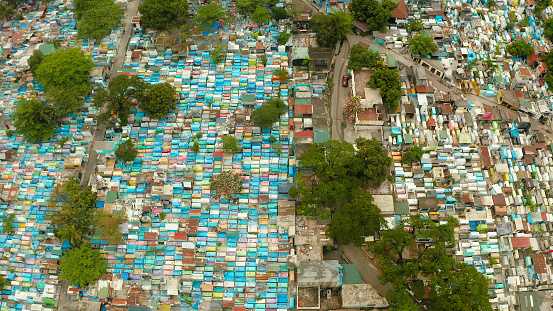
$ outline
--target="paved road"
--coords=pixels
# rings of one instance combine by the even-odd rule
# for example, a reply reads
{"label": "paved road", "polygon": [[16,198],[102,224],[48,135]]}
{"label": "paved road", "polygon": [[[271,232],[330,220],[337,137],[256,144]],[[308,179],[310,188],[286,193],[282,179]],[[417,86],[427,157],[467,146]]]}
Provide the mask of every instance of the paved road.
{"label": "paved road", "polygon": [[350,51],[350,44],[348,40],[345,40],[341,48],[339,55],[336,55],[333,79],[334,84],[331,99],[331,103],[330,114],[332,122],[331,133],[332,134],[331,139],[338,140],[343,140],[344,138],[343,132],[341,128],[343,119],[343,105],[351,91],[351,86],[346,88],[342,86],[342,79],[343,75],[347,74],[347,67],[346,69]]}
{"label": "paved road", "polygon": [[[131,24],[132,17],[137,15],[138,11],[139,0],[131,0],[128,5],[124,20],[125,32],[120,41],[117,54],[113,60],[111,69],[107,76],[110,81],[113,78],[117,75],[117,71],[122,67],[125,58],[127,47],[131,37],[132,31],[132,22]],[[97,160],[98,154],[93,148],[95,142],[104,140],[106,129],[105,125],[100,125],[96,128],[92,143],[89,148],[89,157],[84,174],[81,179],[81,185],[83,186],[88,185],[90,177],[96,170]],[[101,108],[100,113],[106,112],[105,108]]]}
{"label": "paved road", "polygon": [[366,283],[371,285],[381,296],[385,297],[387,291],[394,288],[391,283],[385,284],[387,285],[382,285],[378,279],[380,272],[376,266],[374,266],[365,254],[360,248],[353,245],[351,244],[347,245],[338,245],[344,255],[350,263],[356,265],[360,273],[362,280]]}

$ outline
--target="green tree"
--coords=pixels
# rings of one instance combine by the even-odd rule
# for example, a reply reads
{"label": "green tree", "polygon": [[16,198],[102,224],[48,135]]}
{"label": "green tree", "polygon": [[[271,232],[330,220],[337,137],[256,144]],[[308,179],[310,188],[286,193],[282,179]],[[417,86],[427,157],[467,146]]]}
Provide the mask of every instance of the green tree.
{"label": "green tree", "polygon": [[4,215],[2,218],[2,234],[10,234],[13,230],[13,222],[15,219],[15,214],[10,214],[8,215]]}
{"label": "green tree", "polygon": [[392,164],[392,159],[386,155],[379,142],[374,138],[369,140],[364,138],[358,138],[356,141],[357,148],[356,157],[362,164],[362,170],[360,176],[364,183],[370,187],[376,188],[380,186],[382,182],[387,179],[389,166]]}
{"label": "green tree", "polygon": [[381,215],[381,210],[373,202],[373,198],[371,194],[364,191],[357,190],[352,192],[349,202],[341,205],[339,211],[333,214],[327,232],[326,232],[329,237],[337,239],[343,244],[347,244],[354,242],[356,246],[361,246],[364,242],[364,236],[372,235],[377,231],[385,224],[385,220]]}
{"label": "green tree", "polygon": [[548,87],[548,89],[553,90],[553,73],[551,72],[549,72],[545,75],[544,80]]}
{"label": "green tree", "polygon": [[550,40],[553,40],[553,20],[551,19],[547,19],[542,23],[542,27],[544,28],[543,32],[543,36]]}
{"label": "green tree", "polygon": [[37,49],[35,51],[34,49],[32,56],[28,58],[28,63],[31,73],[35,76],[36,71],[39,66],[44,58],[44,56],[41,50]]}
{"label": "green tree", "polygon": [[289,16],[287,10],[283,7],[273,7],[272,10],[272,18],[278,21],[287,19]]}
{"label": "green tree", "polygon": [[80,109],[80,104],[75,105],[75,101],[60,101],[59,99],[67,96],[71,98],[83,96],[91,91],[89,76],[90,72],[94,67],[94,63],[83,55],[82,51],[78,48],[68,48],[64,50],[59,50],[45,57],[36,70],[36,77],[45,88],[47,97],[53,98],[54,107],[58,116],[64,115],[76,112]]}
{"label": "green tree", "polygon": [[15,13],[14,7],[4,3],[0,3],[0,20],[7,20],[11,18]]}
{"label": "green tree", "polygon": [[409,21],[409,22],[406,27],[407,31],[409,32],[416,31],[420,31],[424,29],[424,26],[421,19],[415,18],[413,20]]}
{"label": "green tree", "polygon": [[278,121],[280,116],[286,112],[287,108],[286,104],[280,99],[276,98],[271,98],[265,104],[253,111],[251,116],[254,123],[263,129],[270,129],[274,123]]}
{"label": "green tree", "polygon": [[397,69],[379,68],[374,71],[367,83],[371,88],[380,88],[380,94],[382,97],[384,105],[391,110],[396,110],[399,106],[399,101],[402,95],[401,87],[401,83],[399,79],[399,75]]}
{"label": "green tree", "polygon": [[11,282],[8,280],[2,275],[0,275],[0,293],[8,286],[10,286]]}
{"label": "green tree", "polygon": [[226,51],[222,45],[220,45],[211,50],[210,52],[211,56],[210,59],[216,64],[218,64],[224,61],[226,57]]}
{"label": "green tree", "polygon": [[45,101],[33,99],[29,100],[23,98],[23,99],[19,101],[14,112],[14,126],[17,128],[18,132],[24,136],[26,140],[32,143],[39,141],[48,141],[54,134],[58,125],[58,124],[55,118],[55,109]]}
{"label": "green tree", "polygon": [[93,209],[96,205],[96,196],[91,191],[90,187],[83,189],[79,182],[76,178],[72,178],[54,188],[49,206],[50,207],[47,218],[51,224],[55,227],[57,231],[65,229],[72,225],[78,231],[82,230],[85,235],[89,235]]}
{"label": "green tree", "polygon": [[105,106],[107,111],[98,115],[97,119],[98,123],[107,126],[113,125],[118,118],[121,126],[125,126],[128,124],[128,120],[132,106],[132,99],[136,100],[140,103],[148,87],[148,86],[140,77],[136,76],[129,77],[125,75],[118,75],[110,81],[107,90],[103,88],[98,88],[95,93],[93,104],[97,109],[101,110]]}
{"label": "green tree", "polygon": [[224,171],[219,174],[213,176],[210,180],[211,189],[213,193],[212,197],[216,199],[222,198],[231,199],[235,198],[239,194],[243,187],[244,179],[238,174],[236,174],[229,170],[230,171]]}
{"label": "green tree", "polygon": [[85,16],[85,12],[96,7],[97,7],[98,3],[102,3],[107,0],[75,0],[73,1],[74,5],[73,11],[75,12],[76,20],[80,20]]}
{"label": "green tree", "polygon": [[430,310],[434,311],[443,310],[452,310],[471,311],[475,310],[484,311],[493,311],[489,298],[491,298],[488,291],[489,280],[482,274],[478,272],[475,268],[464,263],[456,263],[454,270],[445,274],[440,271],[432,278],[430,284],[432,301]]}
{"label": "green tree", "polygon": [[401,163],[406,165],[410,165],[413,163],[417,163],[421,160],[424,153],[424,152],[420,146],[416,145],[404,152],[403,151]]}
{"label": "green tree", "polygon": [[68,250],[62,257],[58,268],[61,270],[60,279],[69,281],[71,285],[84,286],[95,283],[102,275],[106,273],[107,263],[102,257],[100,252],[92,249],[89,244],[84,243],[79,247]]}
{"label": "green tree", "polygon": [[279,45],[285,45],[289,40],[291,36],[291,34],[286,32],[281,32],[276,38],[277,41]]}
{"label": "green tree", "polygon": [[132,141],[131,139],[127,139],[125,142],[120,144],[115,152],[115,156],[116,156],[118,160],[125,162],[135,161],[133,160],[138,156],[138,152],[135,145]]}
{"label": "green tree", "polygon": [[355,20],[367,23],[368,31],[378,31],[385,32],[392,14],[389,12],[395,8],[397,4],[391,0],[383,0],[382,4],[376,0],[352,0],[348,8],[352,14],[352,15]]}
{"label": "green tree", "polygon": [[534,47],[532,44],[525,41],[520,40],[516,40],[507,46],[506,51],[514,57],[525,57],[533,53],[534,51]]}
{"label": "green tree", "polygon": [[233,136],[229,135],[225,135],[222,139],[223,146],[223,150],[227,153],[230,154],[237,153],[239,150],[240,146],[238,140]]}
{"label": "green tree", "polygon": [[62,242],[67,240],[72,246],[77,247],[83,243],[86,239],[85,230],[81,228],[75,228],[74,225],[69,224],[58,230],[54,230],[55,236],[59,238]]}
{"label": "green tree", "polygon": [[176,92],[175,88],[168,83],[162,83],[160,84],[156,84],[148,88],[145,93],[141,105],[141,109],[152,117],[158,119],[162,119],[167,115],[169,111],[176,108]]}
{"label": "green tree", "polygon": [[201,25],[202,29],[211,31],[213,28],[212,24],[218,22],[218,21],[227,17],[227,12],[225,8],[215,2],[212,2],[208,4],[197,8],[197,13],[195,18],[199,25]]}
{"label": "green tree", "polygon": [[419,306],[413,299],[405,287],[400,287],[389,291],[386,295],[388,302],[392,311],[419,311]]}
{"label": "green tree", "polygon": [[348,61],[347,68],[353,70],[360,70],[364,67],[373,68],[377,66],[382,60],[379,53],[362,46],[360,44],[356,44],[351,47],[349,60]]}
{"label": "green tree", "polygon": [[108,0],[96,1],[97,4],[84,12],[82,17],[77,25],[78,35],[79,38],[90,39],[95,39],[98,41],[112,33],[110,32],[119,25],[124,12],[115,2]]}
{"label": "green tree", "polygon": [[248,15],[250,15],[255,12],[255,10],[263,5],[265,1],[263,0],[236,0],[236,7],[237,11],[241,14]]}
{"label": "green tree", "polygon": [[316,34],[316,39],[319,46],[324,47],[333,47],[349,33],[351,32],[352,26],[352,21],[350,15],[341,11],[337,11],[328,15],[320,13],[315,14],[311,19],[311,28]]}
{"label": "green tree", "polygon": [[408,39],[408,43],[411,45],[410,47],[412,54],[425,55],[430,55],[438,50],[437,45],[433,42],[433,38],[425,35],[417,34],[412,38]]}
{"label": "green tree", "polygon": [[191,150],[192,152],[199,153],[200,149],[199,142],[197,141],[193,141],[193,146],[192,144]]}
{"label": "green tree", "polygon": [[118,244],[124,242],[119,226],[128,220],[123,214],[109,212],[102,209],[97,209],[94,214],[93,223],[95,230],[102,238],[102,239],[107,241],[111,244]]}
{"label": "green tree", "polygon": [[254,22],[259,24],[263,24],[268,22],[271,18],[271,15],[266,8],[260,7],[258,7],[253,13],[251,17]]}
{"label": "green tree", "polygon": [[141,15],[141,22],[144,27],[151,28],[158,30],[165,30],[171,28],[176,25],[181,25],[188,17],[188,0],[146,0],[139,5],[138,9]]}
{"label": "green tree", "polygon": [[278,68],[273,71],[273,75],[276,76],[280,83],[289,82],[290,80],[288,72],[285,68]]}

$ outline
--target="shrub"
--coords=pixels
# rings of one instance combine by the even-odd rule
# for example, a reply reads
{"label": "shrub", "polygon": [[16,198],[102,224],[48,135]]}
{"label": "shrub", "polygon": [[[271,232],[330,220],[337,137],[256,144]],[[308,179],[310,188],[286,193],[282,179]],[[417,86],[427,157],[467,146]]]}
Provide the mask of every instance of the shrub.
{"label": "shrub", "polygon": [[217,199],[222,198],[232,199],[239,194],[243,187],[243,183],[244,181],[239,174],[236,174],[231,171],[224,171],[217,175],[213,176],[210,180],[211,186],[211,190],[214,192],[213,197]]}
{"label": "shrub", "polygon": [[235,137],[230,135],[227,135],[222,138],[223,146],[223,150],[227,153],[232,154],[238,152],[240,147],[238,141]]}
{"label": "shrub", "polygon": [[114,155],[118,158],[117,159],[125,162],[134,161],[134,160],[137,156],[138,152],[136,148],[134,143],[129,139],[123,143],[119,145]]}
{"label": "shrub", "polygon": [[350,121],[351,123],[355,123],[355,118],[357,113],[364,111],[364,109],[361,104],[360,101],[361,98],[359,96],[355,96],[347,99],[346,102],[343,107],[343,111],[344,117]]}

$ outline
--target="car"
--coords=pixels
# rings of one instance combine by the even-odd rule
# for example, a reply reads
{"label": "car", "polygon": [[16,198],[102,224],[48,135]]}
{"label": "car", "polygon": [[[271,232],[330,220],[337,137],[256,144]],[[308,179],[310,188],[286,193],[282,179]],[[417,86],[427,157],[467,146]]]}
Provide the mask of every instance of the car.
{"label": "car", "polygon": [[349,82],[348,75],[344,75],[342,81],[342,86],[344,87],[348,87]]}

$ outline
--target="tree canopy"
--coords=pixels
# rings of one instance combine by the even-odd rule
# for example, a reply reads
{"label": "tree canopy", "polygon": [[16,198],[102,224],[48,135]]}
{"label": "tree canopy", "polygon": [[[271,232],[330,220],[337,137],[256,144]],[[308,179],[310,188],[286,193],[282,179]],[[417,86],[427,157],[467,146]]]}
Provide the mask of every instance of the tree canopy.
{"label": "tree canopy", "polygon": [[259,8],[256,8],[251,17],[254,22],[261,24],[267,23],[271,18],[271,15],[267,9],[262,7],[257,7]]}
{"label": "tree canopy", "polygon": [[115,154],[118,160],[125,162],[129,162],[134,160],[137,156],[138,152],[134,144],[131,139],[127,139],[125,142],[120,144],[115,152]]}
{"label": "tree canopy", "polygon": [[222,139],[224,153],[225,152],[229,154],[237,153],[239,151],[240,147],[238,140],[233,136],[231,135],[225,135]]}
{"label": "tree canopy", "polygon": [[291,36],[291,34],[286,32],[281,32],[276,38],[277,41],[279,45],[285,45],[289,40]]}
{"label": "tree canopy", "polygon": [[350,14],[340,11],[336,11],[329,15],[318,13],[311,17],[311,28],[316,34],[316,39],[319,46],[324,47],[333,47],[349,33],[350,33],[353,25]]}
{"label": "tree canopy", "polygon": [[165,30],[173,27],[173,26],[182,24],[188,16],[188,0],[146,0],[139,5],[138,9],[141,15],[141,21],[142,25],[148,28],[152,28],[158,30]]}
{"label": "tree canopy", "polygon": [[226,57],[226,53],[227,53],[225,49],[222,45],[220,45],[211,50],[210,52],[211,56],[210,58],[214,63],[218,64],[224,61]]}
{"label": "tree canopy", "polygon": [[78,34],[79,38],[100,40],[109,35],[111,31],[119,25],[124,12],[116,3],[110,0],[95,0],[93,6],[89,7],[86,11],[82,12],[82,16],[77,25]]}
{"label": "tree canopy", "polygon": [[289,75],[287,70],[284,68],[278,68],[273,71],[273,75],[278,79],[280,83],[282,83],[290,81]]}
{"label": "tree canopy", "polygon": [[332,238],[336,238],[343,244],[348,244],[352,242],[359,246],[364,242],[364,236],[368,236],[373,234],[381,228],[385,223],[384,219],[381,215],[381,210],[373,202],[373,198],[371,194],[364,191],[356,190],[351,193],[351,198],[348,202],[341,205],[338,212],[334,213],[328,227],[327,235]]}
{"label": "tree canopy", "polygon": [[287,107],[285,103],[281,99],[277,98],[270,98],[265,104],[253,111],[251,116],[254,123],[258,125],[262,129],[270,129],[275,122],[277,122],[282,114],[286,113]]}
{"label": "tree canopy", "polygon": [[533,53],[534,51],[534,47],[532,44],[525,41],[520,40],[516,40],[507,46],[506,51],[510,54],[515,57],[524,57],[529,55]]}
{"label": "tree canopy", "polygon": [[401,163],[403,164],[410,165],[413,163],[419,163],[421,159],[424,153],[424,152],[420,146],[416,145],[414,146],[408,150],[403,152],[402,157]]}
{"label": "tree canopy", "polygon": [[97,209],[94,214],[93,223],[96,233],[100,235],[102,239],[107,241],[111,244],[118,244],[124,242],[121,233],[119,226],[127,220],[126,216],[123,214],[109,212],[103,209]]}
{"label": "tree canopy", "polygon": [[287,19],[289,16],[288,11],[283,7],[273,7],[272,9],[273,13],[272,14],[272,18],[278,21]]}
{"label": "tree canopy", "polygon": [[84,243],[79,247],[68,250],[62,257],[59,266],[61,272],[60,279],[69,281],[71,285],[86,286],[95,283],[102,275],[106,273],[107,263],[101,256],[101,252],[91,249],[90,244]]}
{"label": "tree canopy", "polygon": [[121,126],[126,126],[128,123],[128,119],[132,105],[132,100],[135,99],[140,103],[148,86],[140,77],[136,76],[129,77],[125,75],[118,75],[110,81],[107,90],[103,88],[97,88],[93,101],[93,105],[99,110],[103,107],[107,107],[107,111],[98,115],[97,122],[106,126],[112,126],[119,118]]}
{"label": "tree canopy", "polygon": [[229,170],[230,171],[224,171],[219,174],[215,175],[210,179],[211,189],[213,192],[213,197],[217,199],[221,198],[228,199],[232,199],[238,195],[242,189],[244,181],[240,175],[236,174]]}
{"label": "tree canopy", "polygon": [[44,58],[44,55],[40,49],[35,49],[37,50],[34,50],[32,55],[33,56],[29,57],[28,62],[29,68],[34,77],[36,72],[36,71],[39,66]]}
{"label": "tree canopy", "polygon": [[66,229],[73,225],[76,232],[86,235],[90,233],[90,227],[93,214],[93,209],[96,205],[96,196],[92,193],[90,187],[83,189],[77,179],[72,178],[67,181],[59,185],[54,189],[50,203],[50,208],[47,215],[50,222],[55,228],[55,232]]}
{"label": "tree canopy", "polygon": [[399,72],[395,69],[383,68],[379,68],[374,71],[367,83],[371,88],[380,88],[380,94],[382,97],[384,105],[391,110],[396,110],[399,106],[399,101],[402,95],[401,88],[401,83],[399,79]]}
{"label": "tree canopy", "polygon": [[227,17],[227,12],[225,8],[215,2],[212,2],[208,4],[197,8],[197,13],[195,19],[204,30],[212,30],[212,24],[218,22],[218,21]]}
{"label": "tree canopy", "polygon": [[544,21],[542,25],[544,29],[543,34],[543,36],[550,40],[553,40],[553,21],[552,19],[548,19]]}
{"label": "tree canopy", "polygon": [[256,9],[262,6],[265,1],[263,0],[236,0],[236,7],[237,11],[241,14],[248,15],[250,15],[255,12]]}
{"label": "tree canopy", "polygon": [[429,55],[437,51],[438,49],[437,45],[434,42],[432,37],[424,35],[418,34],[412,38],[408,39],[408,43],[411,45],[410,48],[413,54],[425,55]]}
{"label": "tree canopy", "polygon": [[28,142],[33,143],[40,141],[48,141],[54,134],[58,125],[55,116],[55,111],[53,107],[45,101],[34,99],[28,100],[23,98],[18,103],[14,112],[14,125],[19,133],[23,135]]}
{"label": "tree canopy", "polygon": [[388,174],[388,168],[392,163],[391,158],[387,156],[379,142],[375,139],[370,139],[358,138],[356,141],[357,150],[356,157],[361,161],[363,170],[361,172],[361,178],[364,184],[373,188],[379,187],[387,178]]}
{"label": "tree canopy", "polygon": [[79,111],[82,104],[78,98],[92,91],[89,79],[90,72],[94,67],[94,63],[89,59],[84,56],[82,51],[78,48],[68,48],[63,50],[59,50],[45,57],[36,70],[36,77],[45,88],[47,96],[54,105],[58,116],[69,114]]}
{"label": "tree canopy", "polygon": [[382,60],[379,53],[367,48],[360,45],[360,44],[356,44],[351,47],[349,60],[347,66],[348,69],[355,70],[360,70],[364,67],[373,68],[377,66]]}
{"label": "tree canopy", "polygon": [[406,27],[407,31],[409,32],[416,31],[420,31],[424,29],[424,26],[421,19],[417,18],[415,18],[409,22]]}
{"label": "tree canopy", "polygon": [[158,119],[165,118],[169,111],[176,108],[176,90],[171,84],[167,83],[160,83],[149,87],[145,92],[142,101],[141,105],[141,109],[152,117]]}
{"label": "tree canopy", "polygon": [[366,23],[369,31],[378,31],[385,32],[392,14],[389,12],[396,8],[397,4],[395,1],[389,0],[383,0],[381,3],[376,0],[352,0],[350,5],[348,7],[354,19]]}

